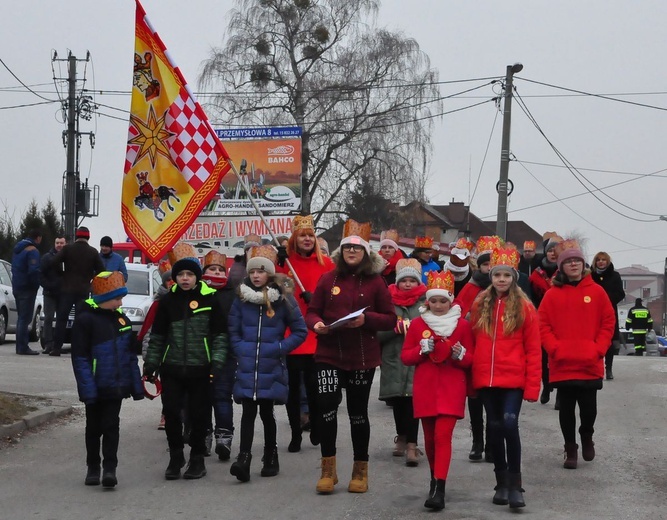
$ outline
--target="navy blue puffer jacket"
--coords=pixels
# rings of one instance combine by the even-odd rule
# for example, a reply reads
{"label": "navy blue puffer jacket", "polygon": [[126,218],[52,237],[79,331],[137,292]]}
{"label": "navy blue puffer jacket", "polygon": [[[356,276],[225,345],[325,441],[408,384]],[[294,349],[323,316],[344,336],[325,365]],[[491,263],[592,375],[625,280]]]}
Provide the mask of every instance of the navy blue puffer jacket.
{"label": "navy blue puffer jacket", "polygon": [[133,353],[131,344],[133,339],[130,320],[121,311],[101,309],[90,298],[80,308],[73,325],[72,334],[72,362],[80,400],[88,405],[102,399],[121,399],[131,396],[136,400],[142,399],[144,395],[142,382],[136,354]]}
{"label": "navy blue puffer jacket", "polygon": [[[281,404],[286,402],[288,392],[285,359],[288,354],[306,340],[307,331],[303,317],[296,301],[292,296],[280,297],[271,303],[271,311],[261,300],[261,292],[257,292],[242,283],[239,288],[241,296],[236,298],[232,306],[229,317],[229,332],[233,351],[238,363],[237,373],[233,391],[234,400],[238,403],[243,399],[269,399]],[[286,328],[290,328],[290,334],[285,338]],[[272,289],[274,297],[278,290]]]}

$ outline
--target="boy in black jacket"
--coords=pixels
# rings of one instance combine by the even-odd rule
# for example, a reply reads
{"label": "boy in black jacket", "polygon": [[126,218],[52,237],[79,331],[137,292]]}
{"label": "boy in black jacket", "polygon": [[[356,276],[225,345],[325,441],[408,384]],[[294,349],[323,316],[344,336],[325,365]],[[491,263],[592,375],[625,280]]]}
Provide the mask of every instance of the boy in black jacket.
{"label": "boy in black jacket", "polygon": [[[136,400],[143,399],[144,393],[136,354],[132,350],[133,335],[130,321],[120,310],[122,299],[127,293],[123,275],[119,272],[104,272],[97,275],[92,282],[93,297],[85,301],[77,314],[72,331],[72,346],[71,357],[80,400],[86,404],[86,424],[85,437],[88,469],[84,485],[100,485],[100,463],[103,467],[102,484],[105,488],[115,487],[117,483],[116,473],[119,438],[119,415],[123,398],[131,396]],[[103,462],[100,457],[100,438],[102,450]]]}

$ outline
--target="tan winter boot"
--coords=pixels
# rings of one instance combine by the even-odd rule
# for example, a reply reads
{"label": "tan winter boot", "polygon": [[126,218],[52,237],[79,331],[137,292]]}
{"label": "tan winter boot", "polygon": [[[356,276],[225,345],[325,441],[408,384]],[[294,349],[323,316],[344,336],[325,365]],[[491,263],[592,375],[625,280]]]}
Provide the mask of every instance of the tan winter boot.
{"label": "tan winter boot", "polygon": [[321,494],[329,494],[334,492],[334,485],[338,483],[336,468],[336,456],[330,457],[322,457],[321,462],[321,476],[316,486],[316,491]]}
{"label": "tan winter boot", "polygon": [[348,486],[348,492],[353,493],[366,493],[368,490],[368,461],[354,461],[352,476]]}
{"label": "tan winter boot", "polygon": [[422,451],[418,448],[416,443],[407,443],[406,456],[406,465],[410,467],[415,467],[419,465],[419,456],[423,455]]}
{"label": "tan winter boot", "polygon": [[406,435],[397,435],[394,439],[395,446],[392,455],[396,457],[401,457],[405,455],[406,449]]}

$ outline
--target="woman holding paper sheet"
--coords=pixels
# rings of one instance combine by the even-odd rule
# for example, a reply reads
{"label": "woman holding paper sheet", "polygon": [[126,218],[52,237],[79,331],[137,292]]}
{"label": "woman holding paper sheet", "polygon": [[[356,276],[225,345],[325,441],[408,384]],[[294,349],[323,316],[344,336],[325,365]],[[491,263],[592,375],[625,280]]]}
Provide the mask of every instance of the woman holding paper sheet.
{"label": "woman holding paper sheet", "polygon": [[[354,458],[352,476],[348,488],[348,492],[363,493],[368,489],[368,449],[370,437],[370,426],[368,418],[368,405],[375,368],[381,364],[381,350],[376,331],[392,329],[397,321],[389,292],[380,274],[384,268],[384,261],[369,247],[370,224],[359,224],[350,219],[345,225],[341,248],[332,255],[336,268],[319,279],[306,315],[307,326],[318,335],[315,359],[318,382],[318,399],[321,421],[320,435],[322,459],[322,474],[316,488],[319,493],[332,493],[337,482],[336,463],[337,410],[342,398],[342,388],[346,387],[346,402],[350,421]],[[363,313],[339,327],[329,329],[328,325],[362,308]]]}

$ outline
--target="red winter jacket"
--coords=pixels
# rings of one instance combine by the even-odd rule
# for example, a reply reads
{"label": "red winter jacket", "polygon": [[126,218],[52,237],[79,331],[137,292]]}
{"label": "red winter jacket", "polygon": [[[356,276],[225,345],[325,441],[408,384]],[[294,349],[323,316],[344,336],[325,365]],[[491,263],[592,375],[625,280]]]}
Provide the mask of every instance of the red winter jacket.
{"label": "red winter jacket", "polygon": [[554,284],[553,288],[547,292],[539,307],[540,327],[543,345],[549,356],[549,383],[572,380],[588,380],[601,379],[604,374],[603,359],[613,337],[615,324],[615,315],[608,296],[602,287],[594,282],[591,275],[587,275],[575,286],[569,284],[561,285]]}
{"label": "red winter jacket", "polygon": [[[315,254],[305,257],[293,252],[288,258],[289,261],[306,291],[313,293],[320,278],[323,274],[330,271],[334,268],[334,264],[330,258],[323,255],[324,265],[320,265]],[[305,342],[296,349],[292,351],[289,355],[300,355],[307,354],[311,355],[315,353],[317,342],[317,335],[310,329]],[[304,317],[307,313],[308,305],[300,296],[303,292],[298,284],[295,283],[295,287],[294,296]],[[294,278],[293,274],[286,263],[284,267],[276,266],[276,271],[285,274],[291,278]]]}
{"label": "red winter jacket", "polygon": [[[401,354],[401,361],[408,366],[416,365],[413,381],[413,404],[415,418],[443,415],[453,416],[461,420],[465,414],[465,401],[467,390],[468,371],[472,362],[474,353],[474,339],[470,325],[465,319],[459,319],[457,327],[449,338],[440,337],[419,317],[411,322]],[[435,340],[435,349],[430,355],[420,355],[420,339],[432,336]],[[451,359],[451,347],[459,341],[467,350],[461,361]]]}
{"label": "red winter jacket", "polygon": [[[338,328],[326,334],[318,335],[315,361],[329,364],[344,370],[361,370],[375,368],[381,364],[381,348],[375,332],[393,329],[396,323],[396,316],[390,294],[382,277],[378,274],[363,275],[351,274],[340,274],[335,271],[331,271],[322,275],[316,287],[305,317],[307,326],[311,330],[320,321],[328,325],[352,312],[368,307],[364,312],[365,322],[363,326],[356,328]],[[375,273],[380,273],[385,265],[377,254],[371,253]]]}
{"label": "red winter jacket", "polygon": [[454,304],[458,304],[461,308],[461,315],[464,319],[471,309],[475,299],[482,290],[480,286],[470,281],[469,281],[458,294],[455,299]]}
{"label": "red winter jacket", "polygon": [[[499,298],[495,304],[490,335],[480,329],[474,329],[475,339],[475,354],[473,362],[473,385],[474,389],[493,388],[521,388],[524,392],[524,399],[531,401],[537,400],[541,384],[541,343],[538,318],[535,308],[529,301],[523,301],[523,310],[525,317],[522,327],[508,336],[504,335],[502,318],[505,310],[505,298]],[[471,324],[478,321],[480,300],[476,300],[473,306]]]}

